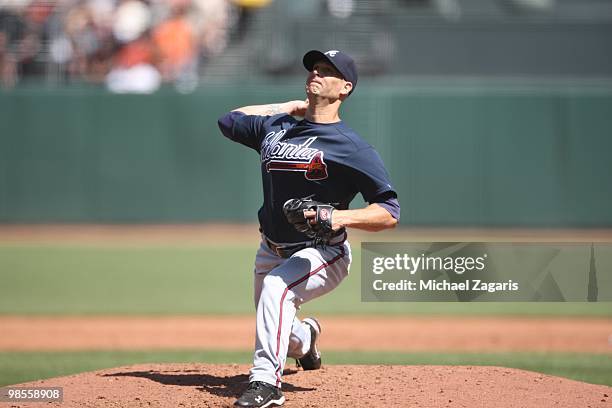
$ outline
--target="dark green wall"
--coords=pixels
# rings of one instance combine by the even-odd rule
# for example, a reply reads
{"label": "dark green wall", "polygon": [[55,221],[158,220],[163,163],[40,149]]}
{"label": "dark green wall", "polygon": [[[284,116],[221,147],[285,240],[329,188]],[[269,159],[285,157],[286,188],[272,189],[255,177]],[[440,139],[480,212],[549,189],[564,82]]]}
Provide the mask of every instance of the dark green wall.
{"label": "dark green wall", "polygon": [[[301,84],[286,86],[206,86],[187,96],[168,90],[149,96],[117,96],[98,89],[24,89],[0,93],[0,223],[42,222],[183,222],[221,220],[254,221],[261,197],[257,154],[225,139],[217,131],[216,118],[225,111],[240,105],[302,98]],[[403,224],[447,225],[611,226],[612,216],[612,87],[569,87],[476,85],[422,86],[401,82],[362,84],[344,107],[343,118],[379,150],[400,193]]]}

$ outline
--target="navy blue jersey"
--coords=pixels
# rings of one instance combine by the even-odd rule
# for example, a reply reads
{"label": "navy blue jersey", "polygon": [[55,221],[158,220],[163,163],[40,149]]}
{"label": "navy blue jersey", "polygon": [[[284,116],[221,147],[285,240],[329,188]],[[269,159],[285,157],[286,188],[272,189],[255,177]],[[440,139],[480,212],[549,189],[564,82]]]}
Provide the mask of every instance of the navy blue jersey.
{"label": "navy blue jersey", "polygon": [[397,197],[388,175],[380,157],[373,147],[342,122],[327,124],[319,124],[304,120],[299,121],[287,114],[268,116],[247,115],[237,112],[231,112],[220,119],[219,124],[224,136],[253,149],[260,154],[264,202],[258,213],[260,225],[267,237],[276,242],[288,243],[304,241],[309,239],[288,223],[282,211],[283,205],[289,199],[314,195],[312,199],[334,204],[337,209],[346,209],[357,193],[361,193],[365,201],[372,203],[383,197]]}

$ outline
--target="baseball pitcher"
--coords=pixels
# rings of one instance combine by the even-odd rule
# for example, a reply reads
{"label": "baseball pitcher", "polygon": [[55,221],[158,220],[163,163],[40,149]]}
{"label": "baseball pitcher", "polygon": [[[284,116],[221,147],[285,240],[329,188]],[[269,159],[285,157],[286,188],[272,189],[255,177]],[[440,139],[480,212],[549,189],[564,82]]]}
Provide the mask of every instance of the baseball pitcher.
{"label": "baseball pitcher", "polygon": [[[399,220],[400,208],[397,196],[383,163],[376,151],[339,118],[339,107],[355,91],[358,77],[354,59],[337,49],[325,52],[313,50],[304,54],[303,63],[308,72],[305,88],[307,99],[276,104],[240,107],[219,118],[219,126],[223,135],[256,151],[260,155],[264,202],[258,213],[261,235],[261,243],[256,255],[254,274],[254,299],[256,307],[256,344],[249,386],[234,405],[242,407],[265,407],[282,405],[286,399],[281,391],[281,378],[287,357],[296,358],[303,370],[315,370],[321,368],[321,357],[317,347],[317,341],[322,332],[320,322],[316,318],[297,319],[296,313],[301,304],[326,294],[335,289],[348,274],[351,261],[351,249],[347,237],[347,227],[375,231],[394,227]],[[370,204],[364,208],[349,210],[349,204],[358,192]]]}

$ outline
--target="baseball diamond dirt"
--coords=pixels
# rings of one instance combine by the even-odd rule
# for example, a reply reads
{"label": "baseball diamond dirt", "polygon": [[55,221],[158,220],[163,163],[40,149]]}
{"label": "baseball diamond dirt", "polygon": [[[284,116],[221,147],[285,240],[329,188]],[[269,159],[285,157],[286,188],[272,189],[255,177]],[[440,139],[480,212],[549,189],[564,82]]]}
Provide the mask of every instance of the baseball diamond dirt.
{"label": "baseball diamond dirt", "polygon": [[[324,350],[427,352],[553,352],[609,353],[612,358],[612,346],[609,341],[612,331],[612,322],[606,318],[515,317],[423,316],[417,317],[361,316],[325,316],[320,319],[326,330],[319,343]],[[124,316],[54,317],[0,316],[0,331],[11,336],[0,336],[0,351],[67,351],[90,350],[143,350],[178,349],[246,350],[251,346],[255,323],[252,316],[180,316],[164,317]]]}
{"label": "baseball diamond dirt", "polygon": [[[612,407],[612,387],[590,384],[533,372],[501,367],[471,366],[365,366],[325,365],[320,371],[285,370],[286,382],[283,387],[288,407],[416,407],[427,408],[450,407],[573,407]],[[326,333],[320,344],[324,350],[465,351],[572,351],[612,353],[608,338],[611,326],[608,319],[445,317],[390,318],[336,317],[324,317]],[[254,328],[252,317],[36,317],[5,317],[0,317],[0,329],[11,336],[0,336],[0,351],[44,350],[50,351],[107,349],[122,350],[202,347],[219,350],[249,348]],[[26,383],[19,386],[64,388],[64,403],[44,403],[49,407],[230,407],[248,381],[248,365],[195,364],[145,364],[115,368]],[[0,407],[40,407],[39,403],[0,403]],[[366,334],[346,335],[350,328],[372,326]],[[534,324],[540,328],[537,334],[532,333]],[[351,341],[357,335],[360,342]]]}
{"label": "baseball diamond dirt", "polygon": [[[165,224],[131,225],[90,224],[0,225],[0,244],[37,244],[122,245],[126,246],[135,245],[177,244],[184,245],[217,245],[226,243],[252,245],[260,240],[257,224],[244,223],[240,224]],[[459,241],[472,242],[612,242],[612,228],[563,229],[557,228],[546,229],[514,228],[449,228],[437,227],[431,228],[405,227],[373,234],[356,230],[350,231],[350,239],[353,246],[357,247],[361,242],[370,240],[398,242],[433,242],[440,241],[455,242]]]}
{"label": "baseball diamond dirt", "polygon": [[[287,399],[286,407],[412,407],[429,408],[452,407],[543,408],[611,407],[612,403],[612,387],[590,384],[521,370],[498,367],[444,366],[343,366],[327,366],[317,371],[285,370],[284,392]],[[248,381],[248,365],[147,364],[115,368],[23,384],[34,387],[64,387],[64,400],[60,403],[25,403],[2,405],[16,408],[41,407],[147,407],[230,407]]]}

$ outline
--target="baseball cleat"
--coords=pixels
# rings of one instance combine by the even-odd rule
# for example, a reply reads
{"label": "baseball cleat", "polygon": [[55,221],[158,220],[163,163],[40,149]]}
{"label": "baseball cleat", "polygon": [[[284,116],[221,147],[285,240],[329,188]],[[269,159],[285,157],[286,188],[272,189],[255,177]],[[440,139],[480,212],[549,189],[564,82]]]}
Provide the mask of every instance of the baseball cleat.
{"label": "baseball cleat", "polygon": [[274,406],[280,406],[285,402],[285,398],[279,388],[261,381],[255,381],[250,383],[247,389],[238,400],[234,403],[235,406],[242,407],[262,408]]}
{"label": "baseball cleat", "polygon": [[311,335],[311,342],[309,351],[303,356],[297,360],[299,366],[301,366],[305,370],[316,370],[321,368],[321,355],[317,348],[317,342],[320,335],[322,331],[319,322],[314,318],[305,318],[302,322],[308,325],[310,329]]}

